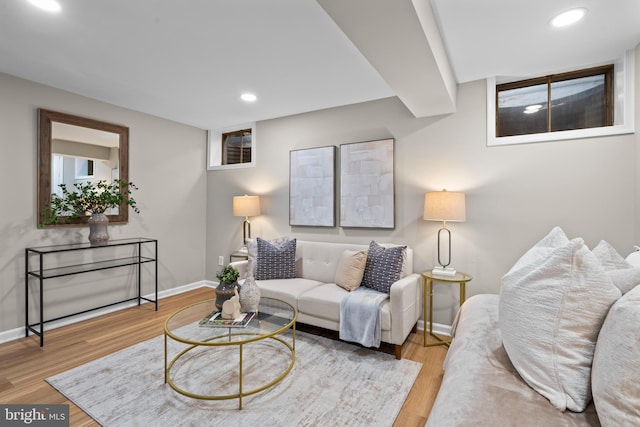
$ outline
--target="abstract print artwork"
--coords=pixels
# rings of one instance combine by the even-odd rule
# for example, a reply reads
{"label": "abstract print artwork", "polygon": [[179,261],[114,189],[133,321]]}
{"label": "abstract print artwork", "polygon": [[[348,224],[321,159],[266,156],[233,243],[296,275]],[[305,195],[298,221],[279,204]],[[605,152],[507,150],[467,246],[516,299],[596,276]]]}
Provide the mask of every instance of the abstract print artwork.
{"label": "abstract print artwork", "polygon": [[394,228],[395,224],[394,169],[394,138],[374,141],[346,144],[340,145],[340,168],[341,172],[340,181],[340,227],[381,228]]}
{"label": "abstract print artwork", "polygon": [[335,227],[335,160],[336,146],[323,147],[290,151],[290,155],[289,224],[293,226],[316,226]]}

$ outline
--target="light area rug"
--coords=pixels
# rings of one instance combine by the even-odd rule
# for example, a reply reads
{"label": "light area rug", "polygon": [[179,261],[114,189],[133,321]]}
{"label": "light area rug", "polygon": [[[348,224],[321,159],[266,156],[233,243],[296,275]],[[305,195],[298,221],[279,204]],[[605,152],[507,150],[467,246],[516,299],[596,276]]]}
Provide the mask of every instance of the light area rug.
{"label": "light area rug", "polygon": [[[179,394],[164,382],[164,336],[159,336],[47,379],[50,384],[102,425],[107,426],[335,426],[392,426],[422,366],[410,360],[396,360],[393,356],[346,343],[300,332],[296,332],[296,363],[286,378],[272,388],[243,398],[243,410],[238,410],[238,399],[218,401],[196,400]],[[237,394],[238,349],[200,348],[189,352],[174,365],[171,372],[175,384],[190,391],[205,394]],[[289,352],[283,345],[272,340],[265,340],[244,346],[243,383],[246,391],[270,381],[287,368]],[[169,355],[177,354],[185,345],[169,341]]]}

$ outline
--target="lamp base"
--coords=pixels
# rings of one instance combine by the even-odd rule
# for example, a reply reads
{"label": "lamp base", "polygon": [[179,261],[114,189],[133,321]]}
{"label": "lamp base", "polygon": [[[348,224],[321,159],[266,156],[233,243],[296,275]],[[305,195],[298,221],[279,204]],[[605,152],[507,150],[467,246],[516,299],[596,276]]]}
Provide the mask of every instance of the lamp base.
{"label": "lamp base", "polygon": [[449,277],[454,277],[456,274],[456,270],[451,268],[445,267],[437,267],[433,268],[432,273],[434,276]]}

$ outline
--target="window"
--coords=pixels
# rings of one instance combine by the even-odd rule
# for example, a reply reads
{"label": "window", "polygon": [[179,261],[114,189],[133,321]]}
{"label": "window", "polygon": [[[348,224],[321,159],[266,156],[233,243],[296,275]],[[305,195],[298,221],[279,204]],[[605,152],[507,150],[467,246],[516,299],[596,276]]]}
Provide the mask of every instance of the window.
{"label": "window", "polygon": [[210,130],[208,133],[208,153],[207,170],[213,170],[255,167],[256,162],[256,128],[255,123],[247,123],[239,125],[216,130]]}
{"label": "window", "polygon": [[76,173],[76,178],[89,178],[94,176],[94,160],[76,158],[75,161]]}
{"label": "window", "polygon": [[226,165],[231,164],[251,163],[252,145],[252,129],[242,129],[244,130],[235,131],[222,134],[222,150],[223,154],[221,163]]}
{"label": "window", "polygon": [[[635,103],[635,52],[632,48],[616,59],[608,61],[609,65],[601,64],[596,67],[578,71],[567,70],[550,76],[518,81],[492,77],[487,79],[486,90],[487,146],[493,146],[566,140],[629,134],[635,133]],[[604,91],[601,98],[597,91]]]}
{"label": "window", "polygon": [[613,64],[590,69],[498,85],[496,87],[496,135],[500,137],[601,127],[613,125]]}

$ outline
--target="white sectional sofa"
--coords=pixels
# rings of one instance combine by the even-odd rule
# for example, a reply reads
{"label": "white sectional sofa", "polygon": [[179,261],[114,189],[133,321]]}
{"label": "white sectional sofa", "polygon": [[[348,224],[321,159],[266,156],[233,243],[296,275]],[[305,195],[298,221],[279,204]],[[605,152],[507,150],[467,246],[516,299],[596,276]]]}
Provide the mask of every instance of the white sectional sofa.
{"label": "white sectional sofa", "polygon": [[[303,241],[298,240],[296,246],[296,278],[264,280],[255,280],[261,291],[261,296],[275,298],[285,301],[298,309],[298,322],[331,330],[340,331],[340,302],[350,293],[334,283],[339,261],[345,250],[358,251],[367,251],[368,245]],[[402,345],[415,326],[421,314],[422,288],[421,275],[413,273],[413,251],[407,247],[401,278],[391,286],[389,298],[381,305],[381,341],[395,345],[395,357],[401,359]],[[241,279],[246,277],[249,260],[231,263],[239,270]]]}

